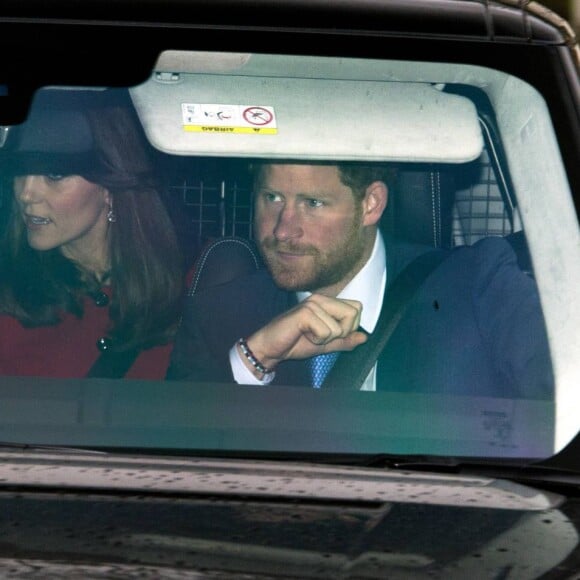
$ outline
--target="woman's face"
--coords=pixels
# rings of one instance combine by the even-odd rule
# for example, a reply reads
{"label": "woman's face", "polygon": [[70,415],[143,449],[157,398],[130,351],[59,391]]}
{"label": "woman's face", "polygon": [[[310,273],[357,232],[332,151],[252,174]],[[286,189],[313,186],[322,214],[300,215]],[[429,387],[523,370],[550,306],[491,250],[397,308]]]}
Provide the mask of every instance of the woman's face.
{"label": "woman's face", "polygon": [[31,247],[38,250],[46,250],[60,248],[64,255],[84,265],[95,260],[99,261],[106,256],[107,217],[110,201],[110,194],[106,189],[77,175],[62,176],[58,175],[25,175],[16,177],[14,181],[14,194],[27,230],[28,241]]}

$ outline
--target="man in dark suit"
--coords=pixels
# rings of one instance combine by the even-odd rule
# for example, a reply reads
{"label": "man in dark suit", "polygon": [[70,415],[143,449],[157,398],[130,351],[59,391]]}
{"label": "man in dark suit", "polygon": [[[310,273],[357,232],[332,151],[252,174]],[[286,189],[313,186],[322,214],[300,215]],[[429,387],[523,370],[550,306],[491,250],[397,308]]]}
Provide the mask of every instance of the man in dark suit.
{"label": "man in dark suit", "polygon": [[[547,398],[553,397],[553,379],[547,340],[538,293],[533,279],[521,271],[509,242],[497,237],[451,251],[411,298],[396,328],[387,316],[397,275],[418,256],[425,255],[429,248],[395,242],[381,235],[378,225],[387,205],[389,176],[379,165],[274,163],[257,166],[255,178],[255,238],[266,268],[188,298],[167,378],[202,381],[315,386],[506,397]],[[310,365],[323,353],[342,352],[328,376],[314,385]],[[376,337],[386,330],[393,333],[387,344],[376,352]],[[357,377],[357,371],[371,357],[363,377]]]}

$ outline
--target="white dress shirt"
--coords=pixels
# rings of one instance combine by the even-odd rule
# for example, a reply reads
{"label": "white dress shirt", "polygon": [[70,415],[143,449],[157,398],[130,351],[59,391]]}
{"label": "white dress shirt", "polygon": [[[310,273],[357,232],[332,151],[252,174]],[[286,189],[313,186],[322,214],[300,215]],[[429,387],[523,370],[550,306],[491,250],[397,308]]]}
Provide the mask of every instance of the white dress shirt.
{"label": "white dress shirt", "polygon": [[[387,274],[386,269],[386,253],[384,241],[381,234],[378,230],[373,249],[369,259],[363,267],[339,294],[337,297],[343,299],[357,300],[362,303],[361,326],[368,333],[373,333],[379,317],[386,285]],[[230,361],[234,378],[239,384],[267,385],[275,378],[275,372],[269,373],[261,381],[249,370],[241,359],[235,344],[230,351]],[[362,386],[360,390],[376,391],[376,364]],[[311,292],[296,292],[297,300],[301,302],[310,296]]]}

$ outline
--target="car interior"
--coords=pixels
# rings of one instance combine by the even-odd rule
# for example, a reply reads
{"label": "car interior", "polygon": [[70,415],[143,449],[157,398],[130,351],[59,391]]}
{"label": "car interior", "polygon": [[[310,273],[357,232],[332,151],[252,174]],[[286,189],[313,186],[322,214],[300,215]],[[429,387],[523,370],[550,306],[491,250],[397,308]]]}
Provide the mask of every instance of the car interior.
{"label": "car interior", "polygon": [[[183,249],[185,269],[196,266],[190,292],[225,281],[262,265],[252,245],[252,188],[248,164],[255,159],[288,160],[342,160],[386,163],[397,169],[397,181],[389,192],[389,205],[380,225],[388,235],[411,242],[447,249],[475,243],[489,236],[505,236],[516,250],[520,267],[538,281],[554,365],[557,393],[547,415],[542,415],[542,435],[535,453],[544,456],[576,434],[574,373],[568,373],[576,330],[570,320],[562,319],[559,306],[580,276],[580,265],[574,261],[577,225],[570,211],[570,186],[546,103],[538,89],[506,72],[480,66],[432,62],[263,54],[168,51],[161,53],[147,81],[125,89],[113,88],[134,110],[152,147],[165,190],[165,199]],[[533,439],[542,410],[532,409],[535,420],[521,419],[520,441]],[[489,420],[483,419],[480,437],[489,436]],[[525,111],[519,106],[522,99],[529,103]],[[561,266],[554,277],[553,263]]]}
{"label": "car interior", "polygon": [[[577,276],[578,265],[569,264],[576,225],[568,209],[570,190],[547,104],[538,89],[512,75],[486,67],[431,62],[279,55],[166,51],[160,55],[150,79],[128,91],[150,142],[166,156],[168,189],[180,199],[177,213],[186,223],[179,227],[192,261],[199,257],[196,279],[212,285],[212,271],[220,283],[229,271],[233,277],[242,268],[259,267],[259,258],[252,254],[238,266],[229,244],[212,269],[208,255],[214,255],[214,240],[224,250],[224,239],[233,237],[237,251],[243,248],[236,238],[252,239],[251,185],[245,165],[254,158],[377,161],[396,166],[398,177],[381,224],[385,232],[398,238],[439,248],[469,245],[489,236],[505,236],[515,249],[521,268],[536,278],[541,294],[556,376],[557,391],[555,440],[577,433],[575,420],[566,414],[567,402],[575,401],[566,352],[576,331],[557,315],[563,290],[555,281]],[[556,259],[570,271],[561,278],[550,272]],[[247,112],[258,114],[258,120],[246,117]]]}
{"label": "car interior", "polygon": [[[438,97],[449,98],[448,119],[441,117],[441,110],[432,109],[432,126],[419,128],[416,135],[409,135],[410,120],[402,117],[399,128],[393,129],[386,110],[390,108],[401,118],[400,102],[409,96],[388,95],[386,103],[376,103],[376,111],[368,111],[353,121],[362,140],[367,132],[386,134],[366,159],[377,158],[397,166],[397,183],[390,195],[387,213],[383,218],[383,228],[398,238],[439,248],[449,248],[474,242],[488,236],[509,236],[517,249],[523,267],[531,271],[511,181],[493,107],[487,94],[480,88],[461,82],[431,84]],[[160,140],[160,164],[174,212],[189,260],[194,259],[209,241],[227,236],[250,238],[252,217],[251,186],[246,166],[252,155],[275,158],[365,158],[365,145],[352,141],[352,133],[325,134],[323,147],[330,146],[331,150],[321,152],[321,140],[316,141],[316,153],[311,155],[301,145],[281,144],[249,148],[250,136],[240,145],[232,146],[224,140],[232,136],[226,134],[218,145],[199,144],[200,134],[186,132],[176,136],[174,127],[169,138],[168,98],[185,100],[191,93],[203,101],[233,92],[229,85],[214,87],[216,73],[173,73],[176,86],[170,84],[171,57],[176,55],[161,58],[152,81],[129,91],[151,141]],[[323,59],[311,63],[305,56],[299,74],[315,76],[314,67],[332,66]],[[298,88],[302,97],[308,89],[311,99],[320,98],[323,81],[311,79],[311,86]],[[282,78],[280,92],[276,96],[279,110],[289,105],[283,97],[289,92]],[[416,99],[422,99],[425,84],[407,82],[417,93]],[[468,107],[463,119],[457,121],[458,103]],[[251,85],[240,98],[266,98],[252,95]],[[292,138],[299,142],[302,128],[298,125]],[[319,122],[336,125],[336,119],[328,118]],[[405,84],[398,81],[389,83],[391,89]],[[424,142],[422,150],[412,150],[418,142]],[[455,152],[451,149],[450,143],[461,143]],[[244,74],[267,75],[256,66],[257,72]],[[273,62],[270,67],[278,66],[282,71],[285,65]],[[400,150],[396,151],[391,139],[396,139]],[[438,134],[451,127],[455,133]],[[398,134],[391,136],[395,130],[406,134],[403,138]],[[164,102],[163,113],[157,105]],[[215,141],[218,136],[213,134],[208,138]],[[342,74],[353,74],[348,68]],[[312,118],[307,125],[312,128]]]}

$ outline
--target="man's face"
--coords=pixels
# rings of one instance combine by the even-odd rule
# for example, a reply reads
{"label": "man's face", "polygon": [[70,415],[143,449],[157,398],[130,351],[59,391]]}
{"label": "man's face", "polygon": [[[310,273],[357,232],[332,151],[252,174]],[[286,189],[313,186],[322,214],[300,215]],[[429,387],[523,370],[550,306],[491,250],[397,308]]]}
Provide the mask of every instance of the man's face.
{"label": "man's face", "polygon": [[342,183],[337,166],[274,164],[264,166],[256,183],[254,231],[260,251],[278,287],[293,291],[304,290],[314,291],[335,297],[362,267],[370,255],[374,241],[374,231],[363,224],[363,202],[355,198],[351,189]]}

